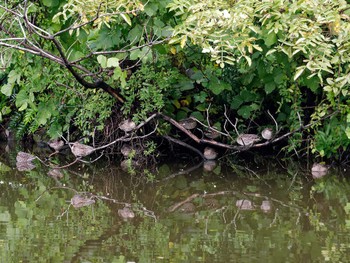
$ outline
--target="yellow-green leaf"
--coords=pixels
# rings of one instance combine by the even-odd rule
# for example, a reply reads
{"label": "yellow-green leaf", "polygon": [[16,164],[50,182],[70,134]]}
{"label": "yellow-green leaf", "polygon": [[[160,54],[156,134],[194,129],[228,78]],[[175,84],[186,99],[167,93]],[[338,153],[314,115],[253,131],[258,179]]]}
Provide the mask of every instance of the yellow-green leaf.
{"label": "yellow-green leaf", "polygon": [[125,22],[130,26],[132,25],[130,17],[126,14],[124,14],[122,13],[121,15]]}

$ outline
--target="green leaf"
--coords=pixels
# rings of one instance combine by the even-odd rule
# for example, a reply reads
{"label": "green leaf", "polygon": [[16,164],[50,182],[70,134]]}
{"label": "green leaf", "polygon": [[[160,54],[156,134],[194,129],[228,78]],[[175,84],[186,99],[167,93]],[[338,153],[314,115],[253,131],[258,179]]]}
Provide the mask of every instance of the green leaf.
{"label": "green leaf", "polygon": [[208,90],[209,89],[216,95],[218,95],[225,90],[229,90],[230,89],[230,85],[224,82],[223,82],[216,78],[214,78],[209,82],[208,86]]}
{"label": "green leaf", "polygon": [[232,109],[238,109],[243,103],[244,102],[242,98],[240,97],[242,96],[235,96],[231,102],[231,104],[230,105]]}
{"label": "green leaf", "polygon": [[192,90],[194,87],[193,83],[191,82],[193,81],[187,80],[182,80],[176,85],[175,86],[177,87],[182,91]]}
{"label": "green leaf", "polygon": [[107,61],[107,65],[108,69],[110,67],[119,67],[119,59],[115,57],[111,58],[110,57]]}
{"label": "green leaf", "polygon": [[38,109],[37,120],[39,125],[45,125],[49,119],[50,119],[52,115],[52,111],[54,111],[54,105],[51,101],[50,103],[45,102],[41,102],[38,107]]}
{"label": "green leaf", "polygon": [[248,119],[251,115],[251,111],[254,110],[250,105],[245,105],[241,107],[237,112],[239,115],[246,119]]}
{"label": "green leaf", "polygon": [[130,53],[130,60],[136,60],[140,57],[141,51],[138,49],[134,50],[133,49]]}
{"label": "green leaf", "polygon": [[22,111],[26,109],[28,105],[29,97],[28,93],[24,90],[21,90],[16,96],[16,100],[15,104],[18,109],[19,107],[19,111]]}
{"label": "green leaf", "polygon": [[277,42],[277,38],[275,33],[273,32],[268,33],[270,34],[265,35],[264,41],[266,46],[269,47],[276,43]]}
{"label": "green leaf", "polygon": [[349,140],[350,138],[350,127],[347,127],[345,130],[346,135]]}
{"label": "green leaf", "polygon": [[137,43],[138,41],[141,37],[143,32],[143,28],[139,25],[136,25],[135,27],[130,30],[127,36],[127,40],[131,42],[132,43]]}
{"label": "green leaf", "polygon": [[47,6],[48,7],[54,7],[58,5],[59,4],[59,0],[42,0],[43,5]]}
{"label": "green leaf", "polygon": [[244,102],[248,102],[255,101],[257,97],[256,93],[252,91],[245,89],[240,92],[240,96]]}
{"label": "green leaf", "polygon": [[11,70],[8,76],[8,83],[13,83],[17,82],[18,85],[20,82],[21,74],[19,73],[15,70]]}
{"label": "green leaf", "polygon": [[191,117],[193,117],[202,122],[205,120],[205,119],[202,113],[198,111],[193,112],[191,113]]}
{"label": "green leaf", "polygon": [[268,82],[270,83],[266,83],[264,87],[265,87],[265,90],[266,94],[269,94],[275,90],[276,86],[274,82]]}
{"label": "green leaf", "polygon": [[1,162],[0,163],[0,173],[7,172],[11,171],[12,169],[8,166]]}
{"label": "green leaf", "polygon": [[12,83],[8,83],[6,84],[1,87],[1,91],[3,94],[7,96],[11,96],[13,90],[14,84]]}
{"label": "green leaf", "polygon": [[99,64],[100,64],[102,68],[106,68],[107,66],[107,58],[103,55],[99,55],[98,57],[97,55],[97,60]]}
{"label": "green leaf", "polygon": [[26,109],[27,109],[28,105],[28,104],[29,103],[25,102],[20,106],[22,107],[19,107],[18,111],[22,111]]}
{"label": "green leaf", "polygon": [[273,72],[273,76],[274,82],[278,85],[280,85],[284,82],[285,78],[285,72],[281,71],[283,70],[279,68],[275,68]]}
{"label": "green leaf", "polygon": [[176,115],[176,119],[179,120],[181,120],[187,118],[187,112],[180,110],[179,110]]}
{"label": "green leaf", "polygon": [[304,66],[300,66],[296,72],[294,77],[294,81],[298,79],[299,77],[304,71],[306,67]]}
{"label": "green leaf", "polygon": [[122,88],[125,88],[126,84],[127,73],[126,71],[122,71],[122,70],[119,66],[118,64],[118,67],[115,68],[114,71],[112,78],[116,80],[119,80],[121,83]]}
{"label": "green leaf", "polygon": [[206,92],[202,91],[198,94],[196,94],[193,96],[195,101],[198,102],[202,103],[205,102],[205,101],[208,96],[208,94]]}
{"label": "green leaf", "polygon": [[124,20],[127,24],[129,24],[130,27],[132,25],[130,17],[126,14],[125,13],[121,13],[121,15]]}
{"label": "green leaf", "polygon": [[145,7],[144,9],[145,13],[149,16],[153,16],[157,13],[158,7],[158,5],[154,3],[148,3]]}
{"label": "green leaf", "polygon": [[71,52],[69,56],[69,59],[72,60],[77,60],[83,57],[84,57],[84,53],[83,53],[80,51],[73,51],[75,52]]}

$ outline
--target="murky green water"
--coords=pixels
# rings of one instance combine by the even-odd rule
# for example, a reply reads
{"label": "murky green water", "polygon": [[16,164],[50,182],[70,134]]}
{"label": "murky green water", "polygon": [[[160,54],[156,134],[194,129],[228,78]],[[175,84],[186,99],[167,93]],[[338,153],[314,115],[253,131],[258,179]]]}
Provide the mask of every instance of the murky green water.
{"label": "murky green water", "polygon": [[[211,172],[204,170],[202,166],[190,172],[184,171],[192,165],[179,164],[163,165],[158,168],[157,181],[149,182],[137,175],[130,175],[111,165],[97,168],[91,165],[81,164],[63,170],[61,175],[48,176],[49,169],[37,162],[35,170],[19,172],[16,168],[16,150],[6,153],[3,149],[0,158],[0,262],[279,262],[350,262],[350,182],[346,178],[346,172],[333,169],[325,178],[314,180],[308,173],[290,165],[288,169],[274,168],[270,164],[248,170],[241,167],[234,170],[218,166]],[[72,198],[78,196],[82,207],[74,208]],[[123,218],[123,211],[134,218]],[[96,202],[88,205],[88,200]]]}

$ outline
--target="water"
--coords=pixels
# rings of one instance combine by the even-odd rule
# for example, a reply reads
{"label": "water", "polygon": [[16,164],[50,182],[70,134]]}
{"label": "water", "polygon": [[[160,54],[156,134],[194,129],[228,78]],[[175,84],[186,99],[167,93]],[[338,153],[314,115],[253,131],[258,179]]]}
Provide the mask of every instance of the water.
{"label": "water", "polygon": [[[95,165],[79,164],[62,170],[62,179],[48,176],[50,169],[36,162],[37,169],[21,172],[16,169],[15,159],[17,151],[3,152],[0,158],[0,262],[279,262],[350,262],[350,187],[346,172],[334,168],[323,178],[314,181],[306,168],[289,162],[288,168],[280,168],[267,163],[261,167],[251,166],[247,169],[237,166],[233,169],[218,164],[213,171],[206,171],[201,164],[197,169],[192,169],[193,164],[165,164],[158,167],[158,174],[148,175],[148,179],[154,178],[153,183],[138,174],[131,175],[112,165]],[[71,199],[77,194],[93,199],[96,203],[76,208],[71,205]],[[125,207],[134,213],[134,218],[125,219],[120,216],[120,210]]]}

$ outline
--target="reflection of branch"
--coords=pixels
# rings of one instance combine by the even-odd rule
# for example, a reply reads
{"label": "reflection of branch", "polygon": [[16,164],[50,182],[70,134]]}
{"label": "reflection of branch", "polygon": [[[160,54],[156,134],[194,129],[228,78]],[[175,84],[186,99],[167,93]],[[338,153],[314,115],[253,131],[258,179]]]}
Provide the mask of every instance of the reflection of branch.
{"label": "reflection of branch", "polygon": [[194,194],[184,200],[171,206],[172,207],[169,207],[168,211],[171,212],[173,212],[184,204],[189,202],[193,200],[194,199],[200,195],[198,194]]}
{"label": "reflection of branch", "polygon": [[178,172],[174,173],[170,175],[165,178],[162,179],[162,181],[168,180],[180,175],[187,174],[188,174],[193,171],[199,168],[203,163],[204,162],[198,162],[200,163],[196,165],[184,170],[182,170]]}
{"label": "reflection of branch", "polygon": [[205,158],[202,152],[201,152],[197,149],[190,145],[182,141],[171,137],[167,135],[164,135],[163,137],[168,140],[175,143],[180,145],[191,150],[195,152],[203,159],[205,159]]}
{"label": "reflection of branch", "polygon": [[[36,203],[42,197],[44,193],[53,190],[57,190],[63,189],[72,191],[77,195],[84,195],[89,194],[89,198],[91,199],[95,199],[102,200],[110,201],[114,204],[123,205],[127,207],[132,207],[132,204],[130,203],[125,202],[121,202],[116,199],[108,197],[101,195],[97,195],[86,192],[80,192],[70,187],[60,186],[62,187],[52,187],[43,191],[35,201]],[[141,212],[145,215],[153,218],[156,219],[155,213],[152,211],[147,209],[143,206],[141,206],[139,210],[139,212]],[[72,204],[70,203],[67,209],[60,215],[57,217],[62,217],[63,215],[67,213],[68,210]],[[132,209],[135,210],[136,208]]]}

